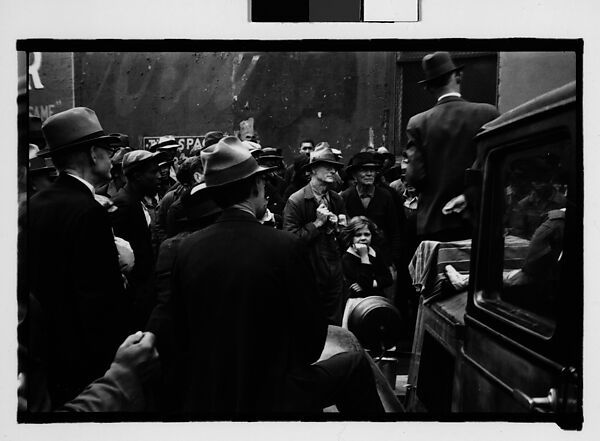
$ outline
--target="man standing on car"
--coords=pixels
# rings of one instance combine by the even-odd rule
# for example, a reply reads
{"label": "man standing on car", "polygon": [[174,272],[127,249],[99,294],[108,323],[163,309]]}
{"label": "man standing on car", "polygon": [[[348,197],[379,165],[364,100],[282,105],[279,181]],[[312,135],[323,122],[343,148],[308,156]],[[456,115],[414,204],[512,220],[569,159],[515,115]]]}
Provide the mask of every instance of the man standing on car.
{"label": "man standing on car", "polygon": [[[408,138],[407,153],[409,161],[406,176],[408,184],[413,186],[419,193],[417,217],[417,236],[421,239],[444,241],[467,239],[471,236],[471,228],[460,213],[465,206],[464,189],[464,178],[465,170],[472,165],[476,157],[476,147],[473,139],[482,125],[499,116],[497,109],[491,104],[468,102],[461,97],[462,66],[456,66],[447,52],[435,52],[424,57],[422,61],[425,79],[419,82],[437,99],[434,107],[410,118],[406,129]],[[449,202],[453,206],[442,211]]]}

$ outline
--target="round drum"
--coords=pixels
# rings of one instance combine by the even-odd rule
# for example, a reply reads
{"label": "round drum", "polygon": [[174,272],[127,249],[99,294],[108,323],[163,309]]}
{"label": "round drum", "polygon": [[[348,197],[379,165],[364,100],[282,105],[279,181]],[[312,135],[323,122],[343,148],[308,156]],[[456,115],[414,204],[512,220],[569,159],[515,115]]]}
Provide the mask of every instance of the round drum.
{"label": "round drum", "polygon": [[401,319],[399,311],[385,297],[377,296],[371,296],[365,298],[357,304],[350,313],[348,320],[348,328],[357,338],[364,347],[374,353],[379,354],[386,350],[391,348],[396,345],[399,338],[401,325]]}

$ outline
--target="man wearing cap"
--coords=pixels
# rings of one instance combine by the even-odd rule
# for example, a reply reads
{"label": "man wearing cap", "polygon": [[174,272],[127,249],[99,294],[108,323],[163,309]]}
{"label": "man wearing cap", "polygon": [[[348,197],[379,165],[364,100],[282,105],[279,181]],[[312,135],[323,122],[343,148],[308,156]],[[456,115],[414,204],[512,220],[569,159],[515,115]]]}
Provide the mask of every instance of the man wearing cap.
{"label": "man wearing cap", "polygon": [[268,201],[268,210],[275,216],[275,226],[281,230],[282,224],[282,215],[285,202],[282,196],[285,189],[285,182],[282,176],[285,171],[281,149],[270,147],[261,148],[260,154],[256,158],[259,165],[267,167],[273,168],[273,172],[267,175],[265,187],[265,194]]}
{"label": "man wearing cap", "polygon": [[47,321],[48,387],[53,405],[59,405],[78,395],[85,386],[103,375],[110,364],[116,349],[129,333],[133,331],[128,317],[130,304],[124,293],[124,283],[120,271],[118,255],[107,211],[94,198],[94,188],[110,180],[111,160],[114,149],[111,144],[119,140],[105,134],[94,111],[87,108],[77,107],[51,116],[44,123],[42,129],[48,148],[38,153],[41,158],[50,155],[60,175],[52,185],[31,198],[25,224],[28,244],[28,279],[30,292],[40,303]]}
{"label": "man wearing cap", "polygon": [[151,217],[144,200],[146,196],[153,197],[157,192],[160,176],[159,163],[162,159],[163,154],[159,151],[154,153],[144,150],[135,150],[124,155],[122,168],[127,181],[125,186],[114,196],[113,203],[118,209],[111,213],[111,219],[115,234],[129,242],[134,253],[135,261],[134,267],[128,277],[134,298],[134,316],[133,321],[137,328],[143,326],[147,319],[153,306],[154,296],[153,292],[155,255],[153,249],[151,226]]}
{"label": "man wearing cap", "polygon": [[[310,155],[315,149],[315,142],[311,139],[303,139],[300,143],[300,145],[298,149],[299,155],[294,158],[294,163],[300,157],[310,157]],[[286,167],[284,178],[285,180],[286,187],[290,185],[294,177],[294,166],[295,165],[291,164]]]}
{"label": "man wearing cap", "polygon": [[176,177],[177,167],[177,152],[180,146],[173,135],[167,135],[159,137],[158,143],[152,146],[151,150],[155,152],[163,152],[163,160],[160,164],[161,174],[160,186],[158,190],[158,195],[160,199],[178,182]]}
{"label": "man wearing cap", "polygon": [[319,412],[330,403],[336,403],[340,411],[357,414],[382,411],[382,407],[377,395],[368,363],[360,352],[339,354],[325,361],[314,364],[322,352],[327,334],[327,324],[321,310],[303,243],[292,234],[263,226],[259,222],[265,213],[264,174],[272,170],[260,166],[238,138],[233,136],[224,138],[200,153],[205,169],[205,182],[194,188],[194,195],[212,198],[224,211],[214,224],[190,235],[180,244],[172,274],[172,296],[179,314],[175,322],[184,326],[183,334],[187,336],[189,359],[181,369],[189,374],[180,382],[185,385],[183,411],[199,414],[204,418],[219,419],[267,417],[284,412]]}
{"label": "man wearing cap", "polygon": [[335,184],[336,171],[344,165],[337,161],[335,155],[327,145],[313,152],[306,167],[311,170],[311,179],[305,187],[291,195],[286,204],[283,215],[283,229],[295,234],[308,245],[311,263],[316,277],[317,288],[320,294],[329,324],[340,325],[342,316],[343,273],[337,237],[339,226],[346,214],[346,210],[343,199],[335,192],[329,188]]}
{"label": "man wearing cap", "polygon": [[460,92],[462,66],[456,66],[447,52],[435,52],[424,57],[422,61],[425,79],[421,82],[437,101],[433,108],[410,118],[406,129],[408,138],[407,151],[409,162],[406,176],[408,184],[412,185],[419,193],[419,199],[417,215],[417,235],[422,239],[446,241],[470,238],[471,229],[458,210],[442,210],[447,203],[462,195],[464,190],[464,171],[475,162],[476,148],[473,139],[483,124],[499,116],[499,112],[493,105],[482,103],[471,103],[462,98]]}

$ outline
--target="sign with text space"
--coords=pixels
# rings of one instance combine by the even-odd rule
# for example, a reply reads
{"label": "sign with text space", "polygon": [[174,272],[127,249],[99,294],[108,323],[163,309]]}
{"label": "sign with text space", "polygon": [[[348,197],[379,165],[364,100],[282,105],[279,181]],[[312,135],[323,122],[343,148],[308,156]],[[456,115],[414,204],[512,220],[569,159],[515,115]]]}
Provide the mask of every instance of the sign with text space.
{"label": "sign with text space", "polygon": [[[202,141],[204,138],[204,136],[194,135],[188,136],[174,136],[176,141],[180,146],[181,150],[187,154],[195,147],[200,148],[202,145]],[[146,150],[151,150],[154,145],[158,143],[160,137],[157,136],[153,137],[143,137],[143,148]]]}
{"label": "sign with text space", "polygon": [[42,52],[29,52],[28,58],[29,115],[40,117],[42,121],[54,114],[74,107],[73,57],[73,53],[67,52],[62,53]]}

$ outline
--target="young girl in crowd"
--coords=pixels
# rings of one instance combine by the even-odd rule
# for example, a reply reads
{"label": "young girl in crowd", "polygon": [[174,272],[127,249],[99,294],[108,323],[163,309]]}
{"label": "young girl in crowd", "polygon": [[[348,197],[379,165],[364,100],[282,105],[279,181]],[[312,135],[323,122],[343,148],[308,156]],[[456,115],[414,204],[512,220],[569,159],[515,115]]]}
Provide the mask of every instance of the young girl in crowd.
{"label": "young girl in crowd", "polygon": [[346,250],[342,257],[342,262],[344,274],[347,301],[342,322],[342,326],[346,328],[349,314],[353,308],[362,298],[372,296],[385,296],[384,289],[392,285],[393,281],[389,268],[389,264],[377,250],[371,244],[373,238],[380,236],[376,224],[365,216],[356,216],[351,219],[342,231],[342,242]]}

